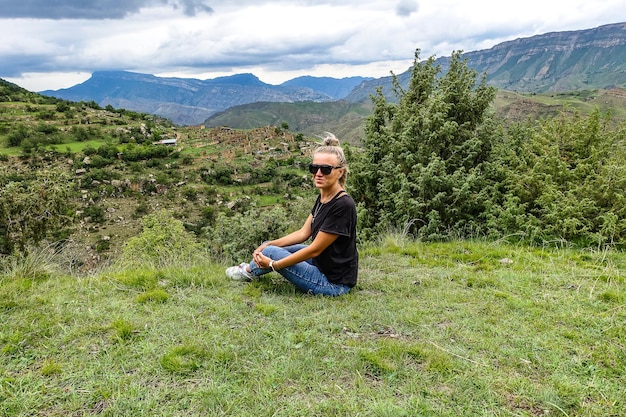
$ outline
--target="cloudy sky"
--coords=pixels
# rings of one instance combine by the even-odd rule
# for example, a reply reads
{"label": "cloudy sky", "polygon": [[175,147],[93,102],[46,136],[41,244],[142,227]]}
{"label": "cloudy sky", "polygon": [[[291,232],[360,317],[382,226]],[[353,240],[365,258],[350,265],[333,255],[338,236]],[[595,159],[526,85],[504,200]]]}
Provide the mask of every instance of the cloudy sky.
{"label": "cloudy sky", "polygon": [[470,51],[487,49],[503,41],[557,31],[588,29],[611,23],[626,22],[626,0],[529,0],[512,2],[495,0],[149,0],[0,0],[0,77],[33,91],[68,87],[84,81],[96,70],[125,70],[159,75],[206,79],[239,73],[253,73],[266,83],[278,84],[301,75],[326,76],[338,78],[353,76],[381,77],[406,71],[410,67],[416,49],[421,49],[421,58],[448,56],[455,50]]}

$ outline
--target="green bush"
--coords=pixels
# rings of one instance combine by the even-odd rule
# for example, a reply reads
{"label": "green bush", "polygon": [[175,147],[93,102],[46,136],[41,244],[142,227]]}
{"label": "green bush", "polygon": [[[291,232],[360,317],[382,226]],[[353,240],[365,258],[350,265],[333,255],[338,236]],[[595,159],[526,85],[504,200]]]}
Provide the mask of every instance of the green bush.
{"label": "green bush", "polygon": [[145,145],[139,145],[129,144],[125,146],[122,152],[122,159],[126,161],[132,161],[134,162],[142,160],[148,160],[152,158],[163,158],[169,156],[173,150],[169,147],[158,145],[147,144]]}
{"label": "green bush", "polygon": [[623,245],[626,241],[626,126],[613,126],[609,117],[596,111],[585,118],[576,113],[572,115],[563,114],[556,118],[540,121],[536,125],[512,128],[507,142],[503,144],[498,160],[505,177],[500,185],[503,195],[501,203],[492,206],[489,215],[489,227],[492,235],[518,234],[531,241],[561,240],[585,246]]}
{"label": "green bush", "polygon": [[408,90],[404,92],[394,76],[394,83],[399,99],[397,104],[389,103],[380,90],[373,99],[375,108],[366,125],[366,135],[362,152],[346,152],[355,159],[349,184],[358,207],[360,232],[363,238],[369,239],[388,230],[400,230],[425,240],[490,236],[494,238],[510,237],[532,243],[555,241],[572,243],[582,246],[624,246],[626,237],[626,126],[614,124],[609,116],[596,111],[585,117],[575,112],[565,112],[554,118],[505,126],[490,115],[489,110],[495,91],[486,85],[484,77],[477,83],[477,73],[469,69],[456,52],[451,58],[448,72],[441,76],[433,58],[419,63],[417,54]]}
{"label": "green bush", "polygon": [[11,147],[16,147],[21,145],[24,140],[30,137],[30,133],[28,128],[24,124],[19,124],[8,136],[8,145]]}
{"label": "green bush", "polygon": [[206,183],[212,185],[216,184],[225,185],[230,185],[234,183],[233,177],[235,171],[233,167],[221,165],[217,165],[209,169],[207,168],[201,170],[200,175],[201,179]]}
{"label": "green bush", "polygon": [[161,210],[145,216],[142,221],[142,232],[138,235],[131,238],[125,243],[120,261],[125,264],[162,266],[183,263],[199,254],[201,247],[194,235],[186,231],[183,222],[173,217],[169,210]]}
{"label": "green bush", "polygon": [[107,166],[110,165],[116,161],[103,157],[98,154],[92,156],[89,164],[91,167],[98,168],[102,168]]}
{"label": "green bush", "polygon": [[117,158],[118,154],[119,154],[119,150],[117,146],[109,143],[110,144],[105,144],[101,146],[97,149],[97,153],[100,157],[111,160]]}
{"label": "green bush", "polygon": [[280,237],[291,231],[296,230],[301,227],[308,214],[309,203],[301,203],[287,207],[276,207],[264,210],[254,209],[241,214],[228,215],[220,212],[212,226],[205,229],[205,233],[209,238],[209,249],[212,256],[229,263],[238,262],[249,259],[254,249],[259,246],[262,242]]}
{"label": "green bush", "polygon": [[100,206],[96,205],[90,205],[84,209],[84,216],[89,217],[91,222],[101,224],[103,224],[105,220],[105,209]]}
{"label": "green bush", "polygon": [[71,213],[75,212],[72,198],[76,194],[70,177],[63,173],[44,170],[39,170],[18,181],[12,176],[0,175],[0,253],[10,254],[16,251],[26,253],[29,246],[35,246],[50,236],[62,234],[61,231],[70,226],[74,218]]}

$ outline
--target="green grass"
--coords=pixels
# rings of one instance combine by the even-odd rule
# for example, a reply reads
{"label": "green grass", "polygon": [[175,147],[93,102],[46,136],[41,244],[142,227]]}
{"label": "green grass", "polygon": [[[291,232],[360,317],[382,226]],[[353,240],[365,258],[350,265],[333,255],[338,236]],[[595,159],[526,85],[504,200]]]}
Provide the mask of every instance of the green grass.
{"label": "green grass", "polygon": [[336,299],[301,295],[275,273],[249,284],[229,281],[223,274],[224,266],[206,261],[154,270],[104,270],[93,276],[77,277],[57,272],[50,258],[12,265],[0,279],[0,415],[209,416],[618,416],[626,410],[626,255],[622,253],[542,249],[469,242],[421,244],[390,237],[380,244],[361,248],[360,284],[352,293]]}
{"label": "green grass", "polygon": [[89,140],[81,142],[72,142],[64,144],[53,145],[49,145],[48,148],[56,150],[58,152],[64,152],[68,150],[73,153],[81,152],[85,149],[89,147],[96,149],[104,145],[112,142],[112,139],[108,138],[102,138],[104,139],[93,140]]}
{"label": "green grass", "polygon": [[284,199],[279,196],[267,195],[262,195],[257,197],[259,207],[272,207],[278,204],[284,200]]}
{"label": "green grass", "polygon": [[[16,147],[10,147],[12,148],[7,147],[5,148],[0,146],[0,155],[9,156],[17,156],[21,155],[24,151],[20,148]],[[6,141],[2,138],[0,138],[0,143],[5,143]]]}

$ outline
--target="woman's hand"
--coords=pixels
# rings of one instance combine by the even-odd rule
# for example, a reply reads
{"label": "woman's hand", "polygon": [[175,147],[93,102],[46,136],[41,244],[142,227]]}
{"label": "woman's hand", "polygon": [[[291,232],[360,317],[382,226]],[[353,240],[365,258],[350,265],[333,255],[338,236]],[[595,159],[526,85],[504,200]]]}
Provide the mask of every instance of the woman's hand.
{"label": "woman's hand", "polygon": [[255,250],[253,254],[253,259],[256,264],[259,268],[264,268],[262,269],[270,268],[270,263],[272,259],[262,254],[260,250],[259,251]]}
{"label": "woman's hand", "polygon": [[262,251],[265,247],[269,246],[269,242],[265,242],[262,244],[253,251],[253,259],[256,264],[261,268],[269,268],[269,263],[272,260],[268,257],[263,255]]}

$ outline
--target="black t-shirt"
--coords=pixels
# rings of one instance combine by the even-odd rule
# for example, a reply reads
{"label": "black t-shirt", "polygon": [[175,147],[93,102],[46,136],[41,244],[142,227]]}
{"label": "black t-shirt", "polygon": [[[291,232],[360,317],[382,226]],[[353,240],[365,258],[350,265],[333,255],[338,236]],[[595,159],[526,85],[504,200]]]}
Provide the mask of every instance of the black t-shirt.
{"label": "black t-shirt", "polygon": [[358,272],[358,254],[356,246],[356,224],[357,220],[355,203],[349,195],[342,191],[326,204],[321,204],[319,195],[311,212],[313,216],[312,229],[312,236],[314,240],[319,231],[337,235],[337,239],[317,257],[313,259],[313,263],[332,283],[345,285],[352,287],[356,285]]}

